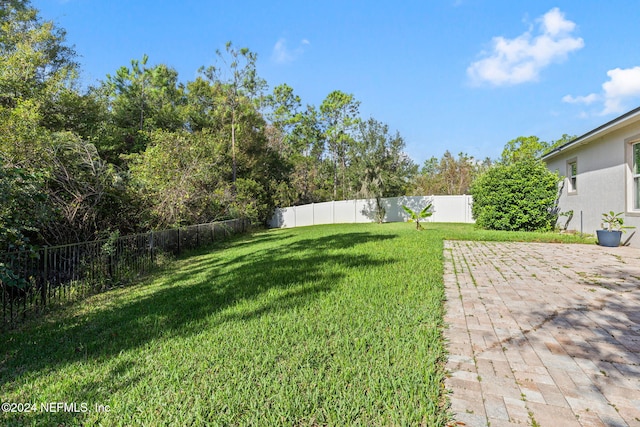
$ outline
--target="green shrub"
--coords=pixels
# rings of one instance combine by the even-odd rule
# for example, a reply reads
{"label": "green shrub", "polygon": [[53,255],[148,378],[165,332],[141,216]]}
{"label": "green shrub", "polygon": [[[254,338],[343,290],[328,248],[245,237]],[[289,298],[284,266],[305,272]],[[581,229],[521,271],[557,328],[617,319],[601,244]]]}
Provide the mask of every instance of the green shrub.
{"label": "green shrub", "polygon": [[541,161],[528,159],[515,162],[511,164],[500,164],[493,167],[475,180],[471,187],[473,198],[472,212],[478,226],[487,229],[514,231],[547,231],[553,229],[557,218],[556,210],[554,206],[558,189],[557,185],[559,180],[558,175],[549,171]]}

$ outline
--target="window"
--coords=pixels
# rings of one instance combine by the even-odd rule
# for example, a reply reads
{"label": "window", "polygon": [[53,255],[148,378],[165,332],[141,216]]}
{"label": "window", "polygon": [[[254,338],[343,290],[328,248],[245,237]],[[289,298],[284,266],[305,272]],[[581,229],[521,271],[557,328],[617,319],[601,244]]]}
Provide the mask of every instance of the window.
{"label": "window", "polygon": [[632,166],[633,188],[633,196],[634,200],[633,202],[634,210],[640,210],[640,142],[636,143],[632,146],[632,160],[633,164]]}
{"label": "window", "polygon": [[569,186],[568,190],[571,194],[571,192],[577,192],[577,162],[574,158],[567,163],[567,174],[569,182]]}

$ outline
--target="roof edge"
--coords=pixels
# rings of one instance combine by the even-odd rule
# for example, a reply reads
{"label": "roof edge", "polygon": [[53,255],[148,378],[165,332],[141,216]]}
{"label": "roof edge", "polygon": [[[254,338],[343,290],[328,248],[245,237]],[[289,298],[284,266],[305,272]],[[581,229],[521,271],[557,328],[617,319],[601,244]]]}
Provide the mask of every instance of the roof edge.
{"label": "roof edge", "polygon": [[561,152],[586,142],[592,137],[597,135],[610,128],[623,123],[637,116],[640,116],[640,106],[634,109],[617,117],[594,129],[560,146],[545,154],[541,158],[543,161],[553,157]]}

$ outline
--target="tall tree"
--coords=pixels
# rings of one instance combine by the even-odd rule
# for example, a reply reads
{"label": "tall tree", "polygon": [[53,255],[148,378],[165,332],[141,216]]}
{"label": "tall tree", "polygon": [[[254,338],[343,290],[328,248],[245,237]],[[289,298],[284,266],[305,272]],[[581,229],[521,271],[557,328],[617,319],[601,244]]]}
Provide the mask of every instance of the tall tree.
{"label": "tall tree", "polygon": [[293,187],[297,189],[297,203],[303,203],[318,202],[328,200],[331,193],[326,186],[332,179],[331,169],[324,166],[328,164],[323,157],[325,152],[326,138],[323,132],[319,117],[319,113],[315,106],[307,105],[306,109],[302,114],[300,120],[292,130],[292,137],[295,141],[292,145],[301,150],[293,162],[294,167],[291,176]]}
{"label": "tall tree", "polygon": [[45,107],[55,104],[62,93],[67,93],[75,78],[77,67],[74,50],[65,44],[65,31],[55,27],[53,23],[41,20],[36,9],[32,8],[28,1],[4,1],[0,13],[0,153],[10,165],[18,164],[23,165],[41,163],[42,159],[43,123],[46,123],[52,112]]}
{"label": "tall tree", "polygon": [[323,124],[323,129],[328,145],[328,149],[333,165],[334,172],[333,189],[333,195],[334,199],[338,199],[338,187],[340,182],[342,189],[340,197],[344,198],[347,192],[346,185],[346,173],[348,162],[348,149],[353,140],[352,133],[360,120],[358,115],[360,102],[356,100],[352,94],[347,94],[337,90],[330,93],[325,99],[320,106],[321,120]]}
{"label": "tall tree", "polygon": [[289,158],[295,153],[299,153],[303,150],[299,145],[300,140],[296,138],[293,132],[294,128],[301,123],[303,117],[301,100],[299,96],[294,94],[293,89],[285,83],[274,88],[272,93],[265,97],[263,105],[267,107],[266,117],[275,130],[272,134],[271,141],[271,145],[283,155],[283,157]]}
{"label": "tall tree", "polygon": [[432,157],[425,161],[420,174],[416,178],[414,185],[414,193],[423,195],[430,194],[449,195],[468,194],[471,185],[476,177],[490,166],[491,162],[488,158],[481,162],[477,161],[474,157],[462,152],[456,158],[447,150],[441,158]]}
{"label": "tall tree", "polygon": [[66,44],[66,33],[51,22],[41,20],[37,10],[31,7],[27,0],[3,1],[0,17],[0,108],[18,108],[20,104],[27,105],[30,110],[37,110],[39,117],[39,124],[49,130],[75,130],[88,134],[88,128],[97,122],[90,116],[95,110],[92,97],[81,95],[77,87],[77,77],[78,65],[73,48]]}
{"label": "tall tree", "polygon": [[500,162],[505,165],[512,164],[516,162],[531,159],[537,159],[548,149],[549,144],[535,136],[520,136],[506,143],[501,156]]}
{"label": "tall tree", "polygon": [[560,138],[549,143],[545,153],[550,151],[563,145],[577,138],[577,136],[575,135],[571,135],[564,133]]}
{"label": "tall tree", "polygon": [[109,154],[111,159],[115,160],[113,153],[130,153],[143,151],[148,142],[149,132],[158,129],[173,131],[181,128],[184,124],[183,107],[185,103],[184,88],[178,81],[178,73],[173,69],[163,64],[147,67],[148,56],[144,54],[141,60],[132,60],[130,67],[120,67],[113,76],[108,74],[105,86],[109,101],[113,126],[107,133],[105,141],[101,141],[102,149]]}
{"label": "tall tree", "polygon": [[246,48],[236,48],[228,41],[223,52],[217,49],[216,54],[220,65],[200,68],[200,73],[210,81],[219,84],[225,95],[223,106],[229,115],[232,159],[232,187],[235,187],[235,182],[237,178],[237,167],[236,150],[237,144],[236,137],[239,111],[243,99],[247,99],[253,102],[258,102],[261,95],[266,86],[266,82],[257,75],[256,65],[257,55]]}
{"label": "tall tree", "polygon": [[273,93],[266,97],[265,104],[267,108],[266,116],[270,122],[270,126],[268,134],[270,145],[279,153],[289,168],[289,182],[283,182],[278,191],[277,199],[281,205],[294,205],[321,201],[325,199],[322,195],[324,182],[322,174],[322,166],[325,147],[325,136],[322,130],[318,110],[313,105],[308,105],[303,110],[301,100],[289,85],[284,84],[274,88]]}
{"label": "tall tree", "polygon": [[225,102],[225,93],[222,87],[218,82],[210,80],[202,75],[198,75],[195,80],[187,82],[186,87],[186,95],[185,128],[192,132],[198,132],[206,129],[211,130],[223,131],[225,114],[223,106]]}
{"label": "tall tree", "polygon": [[14,108],[19,100],[34,99],[41,101],[46,97],[54,96],[62,87],[75,77],[78,65],[75,61],[75,51],[65,44],[66,36],[65,30],[55,27],[52,22],[41,20],[36,9],[27,1],[4,1],[0,14],[0,91],[0,105]]}
{"label": "tall tree", "polygon": [[387,125],[371,118],[366,121],[359,123],[351,153],[353,173],[353,186],[357,188],[357,195],[367,198],[376,198],[405,195],[412,178],[417,171],[417,167],[413,162],[404,152],[405,142],[398,132],[390,134]]}

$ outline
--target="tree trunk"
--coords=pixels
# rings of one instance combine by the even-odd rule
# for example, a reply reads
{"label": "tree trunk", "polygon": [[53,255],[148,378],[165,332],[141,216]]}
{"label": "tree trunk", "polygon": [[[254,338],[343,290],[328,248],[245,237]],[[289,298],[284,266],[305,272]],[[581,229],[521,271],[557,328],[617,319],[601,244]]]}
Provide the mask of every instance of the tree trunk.
{"label": "tree trunk", "polygon": [[334,202],[337,198],[337,185],[338,175],[337,166],[337,162],[338,161],[334,160],[334,187],[333,196]]}
{"label": "tree trunk", "polygon": [[237,166],[236,161],[235,138],[235,109],[232,113],[231,133],[232,135],[232,192],[235,196],[236,188],[236,184]]}

